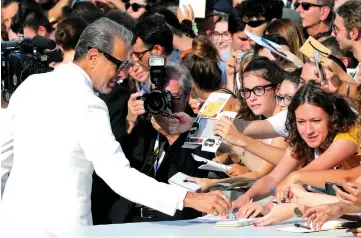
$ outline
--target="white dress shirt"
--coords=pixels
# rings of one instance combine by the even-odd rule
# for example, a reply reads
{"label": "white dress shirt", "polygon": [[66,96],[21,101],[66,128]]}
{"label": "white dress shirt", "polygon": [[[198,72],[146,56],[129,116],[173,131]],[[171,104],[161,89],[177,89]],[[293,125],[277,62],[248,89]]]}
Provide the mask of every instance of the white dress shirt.
{"label": "white dress shirt", "polygon": [[10,232],[4,237],[26,235],[21,237],[41,237],[46,230],[56,235],[59,231],[69,230],[80,225],[92,225],[90,197],[91,193],[92,175],[94,170],[115,192],[129,200],[153,208],[169,215],[174,215],[177,209],[183,209],[183,201],[187,193],[184,189],[158,182],[130,167],[129,162],[125,157],[119,144],[115,139],[112,133],[106,104],[94,94],[92,82],[89,77],[81,68],[74,64],[64,65],[51,73],[33,75],[23,82],[12,96],[8,109],[11,114],[11,121],[9,128],[11,132],[8,141],[13,140],[14,147],[13,154],[13,165],[5,189],[0,214],[1,230]]}

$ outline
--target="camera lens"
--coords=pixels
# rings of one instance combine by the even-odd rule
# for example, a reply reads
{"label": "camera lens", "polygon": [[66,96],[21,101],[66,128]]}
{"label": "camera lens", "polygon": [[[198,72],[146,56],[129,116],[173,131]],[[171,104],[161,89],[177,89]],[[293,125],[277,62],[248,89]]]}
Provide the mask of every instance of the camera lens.
{"label": "camera lens", "polygon": [[148,94],[144,102],[144,107],[147,112],[153,114],[161,114],[159,113],[163,110],[166,110],[167,106],[167,100],[161,91],[153,91],[152,93]]}

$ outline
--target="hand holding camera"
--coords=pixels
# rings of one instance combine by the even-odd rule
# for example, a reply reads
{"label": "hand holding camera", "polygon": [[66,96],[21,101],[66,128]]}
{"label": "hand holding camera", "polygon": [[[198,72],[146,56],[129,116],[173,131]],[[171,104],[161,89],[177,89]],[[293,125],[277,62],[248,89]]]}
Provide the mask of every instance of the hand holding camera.
{"label": "hand holding camera", "polygon": [[128,114],[127,116],[128,120],[135,122],[136,121],[138,116],[144,114],[145,112],[144,105],[144,101],[140,100],[139,97],[142,97],[143,93],[138,92],[131,95],[129,100],[128,101]]}

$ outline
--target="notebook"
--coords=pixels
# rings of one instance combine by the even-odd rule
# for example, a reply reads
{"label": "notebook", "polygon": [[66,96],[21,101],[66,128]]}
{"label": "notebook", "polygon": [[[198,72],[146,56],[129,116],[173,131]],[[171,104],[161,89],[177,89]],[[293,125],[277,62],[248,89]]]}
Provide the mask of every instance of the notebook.
{"label": "notebook", "polygon": [[183,173],[179,172],[173,176],[168,180],[169,184],[176,185],[184,188],[188,190],[188,191],[195,192],[199,191],[201,187],[200,186],[200,185],[194,182],[185,181],[189,176]]}

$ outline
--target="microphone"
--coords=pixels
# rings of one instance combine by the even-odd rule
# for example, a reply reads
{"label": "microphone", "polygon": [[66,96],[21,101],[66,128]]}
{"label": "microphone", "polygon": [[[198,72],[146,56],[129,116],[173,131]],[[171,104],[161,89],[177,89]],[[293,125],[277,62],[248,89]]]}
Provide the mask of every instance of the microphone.
{"label": "microphone", "polygon": [[5,41],[1,42],[1,50],[3,50],[11,48],[16,48],[20,46],[21,41],[19,40],[16,40],[12,41]]}
{"label": "microphone", "polygon": [[55,49],[56,45],[56,42],[48,38],[40,36],[41,35],[36,35],[36,36],[32,38],[32,45],[38,48],[43,49],[47,49],[51,50]]}

